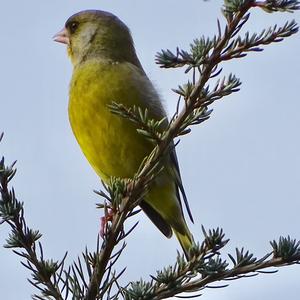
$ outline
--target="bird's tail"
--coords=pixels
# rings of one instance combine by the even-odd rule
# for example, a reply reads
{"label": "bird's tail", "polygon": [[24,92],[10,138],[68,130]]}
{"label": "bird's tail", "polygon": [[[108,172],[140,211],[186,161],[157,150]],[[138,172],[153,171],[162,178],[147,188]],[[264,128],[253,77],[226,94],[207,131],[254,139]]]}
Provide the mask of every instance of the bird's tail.
{"label": "bird's tail", "polygon": [[177,230],[173,228],[173,232],[174,232],[183,250],[187,260],[188,260],[191,258],[190,251],[191,247],[195,244],[193,236],[186,225],[185,227],[186,227],[183,233],[178,231]]}

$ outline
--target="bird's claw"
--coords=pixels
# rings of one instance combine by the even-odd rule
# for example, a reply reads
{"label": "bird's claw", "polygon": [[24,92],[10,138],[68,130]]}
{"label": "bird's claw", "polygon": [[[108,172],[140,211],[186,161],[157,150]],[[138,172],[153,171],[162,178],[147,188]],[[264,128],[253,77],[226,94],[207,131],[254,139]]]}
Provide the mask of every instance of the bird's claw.
{"label": "bird's claw", "polygon": [[104,240],[104,237],[107,231],[108,227],[108,222],[112,222],[113,218],[113,217],[115,213],[113,209],[108,209],[105,214],[105,216],[101,217],[100,220],[100,235]]}

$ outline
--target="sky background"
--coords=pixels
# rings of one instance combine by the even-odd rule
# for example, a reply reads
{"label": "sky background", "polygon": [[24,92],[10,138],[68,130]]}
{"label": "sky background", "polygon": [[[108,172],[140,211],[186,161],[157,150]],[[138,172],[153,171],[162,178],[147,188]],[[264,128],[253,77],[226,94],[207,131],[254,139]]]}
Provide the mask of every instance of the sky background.
{"label": "sky background", "polygon": [[[18,171],[13,183],[19,200],[24,201],[28,225],[41,231],[45,254],[47,258],[61,259],[65,251],[69,251],[68,262],[72,262],[87,246],[92,251],[95,247],[101,212],[95,209],[95,203],[100,201],[92,190],[100,188],[99,180],[83,156],[71,132],[67,117],[68,86],[72,70],[64,45],[54,43],[51,37],[62,28],[67,18],[74,13],[86,9],[102,9],[116,14],[131,28],[138,55],[147,73],[164,99],[170,116],[174,111],[178,97],[170,90],[187,81],[188,77],[180,70],[162,70],[153,62],[156,52],[163,49],[175,50],[177,46],[187,49],[192,40],[202,35],[211,36],[216,33],[218,17],[222,19],[220,12],[221,1],[187,1],[182,2],[166,1],[95,1],[87,0],[15,1],[2,2],[0,23],[1,39],[0,55],[1,59],[1,106],[0,130],[6,133],[0,148],[8,163],[17,159]],[[300,39],[298,34],[281,43],[268,46],[263,53],[254,53],[245,58],[224,65],[224,75],[233,72],[244,82],[241,91],[216,104],[211,119],[193,130],[191,134],[183,138],[177,149],[183,179],[196,224],[189,226],[198,241],[202,239],[201,224],[208,228],[222,227],[231,240],[224,253],[234,252],[235,247],[245,247],[260,257],[271,250],[269,241],[289,234],[299,240],[300,178],[299,101]],[[128,239],[128,247],[119,262],[118,269],[128,266],[124,281],[146,279],[158,269],[174,262],[178,245],[175,238],[168,240],[163,237],[144,215],[140,214],[135,218],[141,222],[138,227]],[[300,266],[292,266],[282,269],[276,274],[234,281],[226,289],[206,290],[202,299],[212,300],[263,299],[298,299],[300,291],[299,277]],[[13,300],[28,299],[35,291],[26,280],[30,273],[20,264],[18,257],[9,250],[0,247],[0,287],[1,299]],[[276,23],[281,24],[293,18],[300,22],[299,14],[268,14],[256,10],[247,24],[247,30],[255,32]],[[4,245],[8,232],[8,227],[3,224],[0,228],[0,243]]]}

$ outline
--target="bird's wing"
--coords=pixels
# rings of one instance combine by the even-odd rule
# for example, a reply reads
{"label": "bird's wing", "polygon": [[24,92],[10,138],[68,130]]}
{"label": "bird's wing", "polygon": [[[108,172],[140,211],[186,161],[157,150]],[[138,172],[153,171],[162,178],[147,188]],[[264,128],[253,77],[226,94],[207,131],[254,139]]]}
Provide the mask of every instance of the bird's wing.
{"label": "bird's wing", "polygon": [[182,198],[186,208],[188,214],[191,221],[194,223],[193,217],[191,211],[182,182],[177,156],[176,154],[174,145],[172,145],[173,149],[171,149],[170,153],[170,157],[172,165],[172,173],[173,173],[176,185],[176,188],[177,198],[180,203],[181,209],[182,207],[181,198]]}
{"label": "bird's wing", "polygon": [[[173,144],[170,153],[171,167],[169,172],[170,172],[174,179],[176,188],[176,197],[180,205],[181,210],[183,215],[183,210],[181,200],[182,198],[189,216],[191,221],[194,222],[192,215],[185,192],[183,186],[180,173],[178,162],[175,150]],[[172,235],[172,229],[170,225],[164,219],[158,211],[156,210],[149,204],[145,201],[142,201],[139,205],[147,216],[166,237],[170,238]]]}
{"label": "bird's wing", "polygon": [[143,201],[139,204],[140,206],[144,212],[149,218],[156,226],[167,238],[171,238],[172,234],[172,230],[170,225],[162,218],[160,214],[145,201]]}

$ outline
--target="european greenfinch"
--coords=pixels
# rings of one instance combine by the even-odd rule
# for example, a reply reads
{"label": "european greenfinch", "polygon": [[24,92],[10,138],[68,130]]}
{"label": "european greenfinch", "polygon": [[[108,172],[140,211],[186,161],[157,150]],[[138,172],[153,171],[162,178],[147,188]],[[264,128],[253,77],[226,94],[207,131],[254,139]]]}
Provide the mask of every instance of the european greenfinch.
{"label": "european greenfinch", "polygon": [[[159,95],[146,75],[137,56],[129,29],[121,20],[111,13],[95,10],[86,10],[78,13],[70,17],[61,31],[54,36],[55,41],[67,44],[68,53],[73,65],[73,73],[70,85],[69,100],[69,119],[74,134],[85,156],[93,168],[103,181],[108,183],[111,176],[122,178],[132,178],[143,160],[153,149],[154,145],[137,131],[136,125],[129,120],[112,114],[108,106],[114,101],[122,104],[129,108],[135,106],[148,110],[150,118],[160,120],[166,116]],[[164,235],[169,238],[175,233],[187,257],[194,240],[184,218],[181,197],[183,200],[192,221],[191,214],[181,180],[176,154],[173,146],[163,162],[163,169],[152,182],[147,193],[140,206],[145,213]]]}

